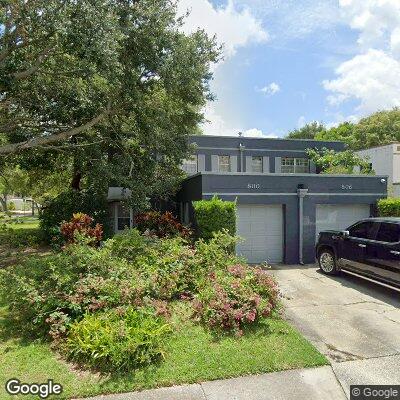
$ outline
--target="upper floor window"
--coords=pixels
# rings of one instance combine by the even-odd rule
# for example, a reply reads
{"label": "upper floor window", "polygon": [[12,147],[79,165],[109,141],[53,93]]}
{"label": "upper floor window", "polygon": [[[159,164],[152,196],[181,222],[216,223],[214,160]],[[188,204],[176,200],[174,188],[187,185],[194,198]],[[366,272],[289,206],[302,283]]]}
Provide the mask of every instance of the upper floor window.
{"label": "upper floor window", "polygon": [[188,159],[183,160],[182,167],[183,171],[184,171],[189,174],[194,174],[198,172],[198,164],[197,155],[195,155]]}
{"label": "upper floor window", "polygon": [[225,155],[221,155],[219,156],[218,157],[218,164],[219,172],[231,172],[230,156]]}
{"label": "upper floor window", "polygon": [[252,159],[251,171],[254,172],[258,173],[262,173],[263,171],[263,158],[260,156],[253,156]]}
{"label": "upper floor window", "polygon": [[281,168],[281,172],[284,173],[309,173],[309,160],[305,158],[299,158],[285,157],[287,158],[282,158]]}

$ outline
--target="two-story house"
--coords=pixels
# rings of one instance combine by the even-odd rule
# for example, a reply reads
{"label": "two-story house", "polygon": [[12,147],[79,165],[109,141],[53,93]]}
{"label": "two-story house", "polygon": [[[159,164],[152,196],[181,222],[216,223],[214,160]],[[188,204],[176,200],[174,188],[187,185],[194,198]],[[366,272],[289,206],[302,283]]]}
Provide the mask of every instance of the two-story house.
{"label": "two-story house", "polygon": [[362,157],[367,159],[375,173],[383,175],[388,175],[388,181],[389,195],[400,197],[400,143],[393,143],[386,145],[380,146],[358,151],[357,154]]}
{"label": "two-story house", "polygon": [[186,223],[195,223],[192,202],[201,199],[209,199],[216,195],[225,200],[237,200],[237,234],[245,240],[237,246],[237,252],[245,256],[250,263],[260,263],[267,261],[273,263],[283,262],[290,264],[314,262],[314,247],[319,231],[327,229],[344,229],[360,219],[373,215],[377,200],[387,196],[387,176],[347,175],[330,175],[318,174],[314,165],[307,157],[307,148],[326,148],[340,151],[344,149],[344,144],[339,142],[322,142],[318,141],[216,136],[191,136],[190,141],[195,147],[195,155],[189,160],[185,160],[182,167],[189,175],[177,196],[182,220]]}

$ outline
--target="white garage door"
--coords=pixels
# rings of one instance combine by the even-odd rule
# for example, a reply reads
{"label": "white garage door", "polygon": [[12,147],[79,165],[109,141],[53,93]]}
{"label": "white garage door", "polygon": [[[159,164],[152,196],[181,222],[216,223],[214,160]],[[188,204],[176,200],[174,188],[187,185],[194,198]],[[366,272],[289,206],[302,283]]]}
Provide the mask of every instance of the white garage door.
{"label": "white garage door", "polygon": [[370,217],[370,206],[366,204],[356,204],[354,205],[317,205],[316,214],[316,234],[317,238],[320,231],[327,230],[343,230],[359,220]]}
{"label": "white garage door", "polygon": [[249,263],[261,263],[266,261],[274,263],[283,261],[283,213],[281,205],[237,205],[237,235],[244,239],[244,242],[238,244],[236,249],[238,254],[246,257]]}

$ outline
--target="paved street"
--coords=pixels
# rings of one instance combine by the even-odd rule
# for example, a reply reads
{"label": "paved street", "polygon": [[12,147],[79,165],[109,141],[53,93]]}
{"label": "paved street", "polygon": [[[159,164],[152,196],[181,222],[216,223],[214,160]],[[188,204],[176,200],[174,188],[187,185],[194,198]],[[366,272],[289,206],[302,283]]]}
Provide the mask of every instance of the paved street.
{"label": "paved street", "polygon": [[349,275],[330,277],[323,275],[313,266],[280,266],[274,267],[272,271],[280,285],[285,305],[285,317],[324,354],[328,357],[332,365],[325,367],[295,370],[187,385],[139,392],[97,397],[96,399],[119,400],[291,400],[339,400],[348,398],[350,384],[400,384],[400,297],[399,292],[373,284]]}

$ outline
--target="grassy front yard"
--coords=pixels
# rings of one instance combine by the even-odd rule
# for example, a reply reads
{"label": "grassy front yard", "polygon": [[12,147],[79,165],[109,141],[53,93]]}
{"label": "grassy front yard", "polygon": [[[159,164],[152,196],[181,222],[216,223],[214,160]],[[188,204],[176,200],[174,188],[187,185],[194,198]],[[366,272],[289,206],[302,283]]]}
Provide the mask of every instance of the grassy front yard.
{"label": "grassy front yard", "polygon": [[[271,275],[262,268],[250,267],[231,251],[237,239],[226,232],[220,232],[208,242],[200,241],[190,242],[178,236],[161,238],[145,235],[136,230],[131,230],[105,242],[103,247],[90,246],[87,241],[71,243],[64,248],[39,256],[24,256],[0,270],[0,398],[9,398],[4,388],[5,382],[12,377],[26,383],[43,383],[50,379],[64,387],[63,397],[68,398],[131,391],[297,368],[327,365],[327,359],[321,354],[280,316],[279,290]],[[79,221],[87,219],[85,215],[79,215]],[[7,230],[9,234],[13,237],[15,230]],[[64,227],[61,232],[70,232]]]}
{"label": "grassy front yard", "polygon": [[[2,362],[0,368],[0,399],[9,398],[4,389],[4,382],[11,377],[16,377],[24,382],[44,382],[51,378],[64,386],[63,397],[67,398],[99,394],[131,391],[170,385],[188,383],[297,368],[318,366],[327,364],[325,357],[320,353],[283,319],[270,319],[267,324],[247,332],[243,337],[225,336],[215,337],[209,331],[191,321],[191,311],[188,304],[175,304],[172,321],[174,333],[169,337],[165,346],[165,360],[156,365],[152,365],[131,373],[103,375],[77,369],[50,350],[50,345],[42,343],[26,342],[17,336],[12,338],[4,323],[4,317],[0,323],[1,331],[0,358]],[[3,318],[6,311],[2,308]]]}
{"label": "grassy front yard", "polygon": [[39,226],[39,221],[37,217],[25,216],[19,216],[7,217],[4,213],[0,213],[0,268],[21,261],[24,257],[49,251],[47,247],[42,245],[42,235]]}

